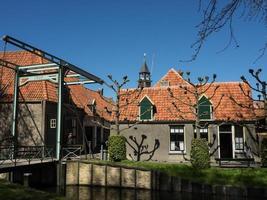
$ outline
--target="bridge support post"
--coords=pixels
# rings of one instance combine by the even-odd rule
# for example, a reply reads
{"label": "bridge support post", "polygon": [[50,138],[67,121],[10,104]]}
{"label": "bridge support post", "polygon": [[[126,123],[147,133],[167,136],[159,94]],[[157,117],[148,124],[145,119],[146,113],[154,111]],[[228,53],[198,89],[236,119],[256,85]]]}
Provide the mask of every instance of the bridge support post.
{"label": "bridge support post", "polygon": [[63,88],[64,74],[64,70],[62,64],[58,69],[58,97],[57,114],[57,121],[56,144],[56,159],[59,160],[60,160],[61,141],[62,125],[62,94]]}
{"label": "bridge support post", "polygon": [[65,181],[66,175],[65,175],[66,173],[66,163],[61,161],[60,160],[57,164],[57,186],[65,186],[65,182],[66,180]]}
{"label": "bridge support post", "polygon": [[15,73],[14,89],[13,106],[12,124],[12,139],[14,151],[13,152],[12,158],[14,158],[16,156],[15,154],[18,143],[17,145],[17,124],[18,108],[19,90],[19,68],[17,67],[16,66]]}

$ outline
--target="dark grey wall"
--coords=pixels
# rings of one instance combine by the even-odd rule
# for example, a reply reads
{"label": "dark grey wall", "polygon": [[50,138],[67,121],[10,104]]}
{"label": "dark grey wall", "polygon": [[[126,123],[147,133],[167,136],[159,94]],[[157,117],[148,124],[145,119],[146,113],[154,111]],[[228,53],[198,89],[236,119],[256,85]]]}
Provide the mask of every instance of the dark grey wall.
{"label": "dark grey wall", "polygon": [[[143,145],[147,145],[147,150],[149,151],[153,150],[156,138],[160,143],[159,148],[155,151],[153,156],[151,160],[157,161],[180,162],[185,160],[181,153],[172,153],[169,151],[170,145],[170,124],[139,124],[128,129],[129,125],[120,125],[121,130],[126,129],[120,133],[125,136],[127,140],[131,145],[131,146],[127,144],[127,158],[136,160],[132,146],[137,150],[137,146],[130,138],[130,136],[134,136],[139,145],[142,139],[142,135],[146,136]],[[212,145],[210,149],[210,153],[214,153],[211,158],[214,162],[214,158],[218,158],[220,149],[218,146],[218,139],[219,135],[218,130],[218,125],[214,124],[210,124],[208,128],[208,142]],[[249,129],[244,128],[244,133],[245,141],[254,153],[253,156],[257,161],[258,146],[257,139],[255,131],[255,127],[252,125],[247,125]],[[191,141],[194,136],[193,131],[193,124],[184,124],[185,142],[185,157],[189,159],[190,157],[191,145]],[[141,156],[141,160],[147,160],[151,154],[145,154]],[[234,140],[234,133],[232,133],[232,136]],[[114,132],[110,134],[115,134]]]}
{"label": "dark grey wall", "polygon": [[[122,132],[122,134],[126,137],[128,142],[135,147],[137,146],[129,138],[130,136],[134,136],[139,144],[142,138],[141,135],[146,135],[146,139],[144,141],[143,145],[148,145],[147,151],[152,151],[154,146],[156,138],[160,143],[159,148],[155,151],[154,156],[150,160],[159,161],[173,161],[175,162],[180,161],[184,161],[182,154],[176,153],[170,153],[169,149],[170,147],[170,129],[168,124],[140,124],[133,127]],[[185,127],[185,146],[186,150],[185,154],[187,158],[190,154],[191,146],[191,140],[193,137],[193,126],[188,123]],[[129,159],[136,159],[136,156],[134,156],[133,149],[127,144],[127,155]],[[141,160],[147,160],[151,154],[145,154],[141,156]],[[121,125],[121,129],[127,128],[129,125]]]}
{"label": "dark grey wall", "polygon": [[[17,126],[19,144],[22,145],[42,145],[44,136],[42,129],[43,112],[42,108],[42,104],[43,103],[40,102],[36,103],[27,103],[19,104],[18,115],[18,128]],[[11,135],[12,125],[12,104],[0,104],[0,140],[2,140],[6,138]]]}

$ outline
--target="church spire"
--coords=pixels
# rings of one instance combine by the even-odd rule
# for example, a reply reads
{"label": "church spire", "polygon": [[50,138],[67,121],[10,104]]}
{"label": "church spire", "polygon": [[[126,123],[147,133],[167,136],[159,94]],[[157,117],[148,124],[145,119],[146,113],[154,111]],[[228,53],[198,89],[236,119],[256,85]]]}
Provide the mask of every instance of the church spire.
{"label": "church spire", "polygon": [[139,73],[138,87],[140,88],[143,87],[150,87],[151,85],[151,77],[150,72],[147,65],[146,60],[146,55],[144,52],[144,58],[143,65],[142,65],[140,70]]}

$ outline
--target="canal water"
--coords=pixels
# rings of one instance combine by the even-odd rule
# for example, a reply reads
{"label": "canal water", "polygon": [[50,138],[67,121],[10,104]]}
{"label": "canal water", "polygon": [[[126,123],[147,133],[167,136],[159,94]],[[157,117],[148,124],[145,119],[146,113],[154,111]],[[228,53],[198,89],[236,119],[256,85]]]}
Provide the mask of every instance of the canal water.
{"label": "canal water", "polygon": [[[125,189],[111,188],[99,187],[77,186],[68,186],[64,188],[56,188],[44,189],[47,191],[52,192],[56,192],[64,196],[69,200],[255,200],[258,198],[244,198],[233,196],[229,197],[221,196],[205,195],[201,194],[183,193],[173,192],[157,191],[143,190]],[[262,199],[261,197],[257,199]]]}

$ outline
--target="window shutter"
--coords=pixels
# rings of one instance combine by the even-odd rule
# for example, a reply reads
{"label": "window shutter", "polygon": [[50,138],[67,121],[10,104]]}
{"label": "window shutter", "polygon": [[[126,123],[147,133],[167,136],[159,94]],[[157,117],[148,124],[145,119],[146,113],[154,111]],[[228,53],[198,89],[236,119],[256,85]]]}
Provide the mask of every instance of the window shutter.
{"label": "window shutter", "polygon": [[140,105],[140,120],[151,120],[152,118],[153,109],[153,105],[149,100],[149,99],[145,97],[141,102]]}
{"label": "window shutter", "polygon": [[204,96],[199,100],[198,105],[199,103],[199,118],[202,120],[206,120],[211,119],[211,114],[212,110],[211,112],[212,105],[208,99]]}

